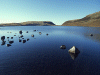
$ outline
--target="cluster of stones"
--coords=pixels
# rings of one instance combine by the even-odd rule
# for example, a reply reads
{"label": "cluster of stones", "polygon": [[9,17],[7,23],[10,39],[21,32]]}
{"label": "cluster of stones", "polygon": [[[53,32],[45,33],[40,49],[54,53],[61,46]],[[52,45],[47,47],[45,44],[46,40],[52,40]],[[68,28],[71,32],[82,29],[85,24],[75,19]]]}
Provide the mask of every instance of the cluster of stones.
{"label": "cluster of stones", "polygon": [[[25,37],[21,34],[24,33],[22,31],[21,29],[19,32],[20,35],[21,33],[20,37],[19,35],[19,42],[21,42],[26,43],[24,42],[29,41],[29,38],[25,40],[23,37]],[[7,38],[9,42],[9,44],[6,44],[7,47],[11,46],[12,43],[14,43],[14,41],[9,41],[9,39],[13,39],[13,37],[7,37]],[[5,37],[6,36],[1,36],[2,44],[0,45],[5,45],[5,43],[7,41],[4,41]],[[40,36],[42,33],[43,32],[39,32]],[[32,34],[31,37],[34,37],[34,34]],[[48,36],[50,34],[47,33],[46,35]],[[34,32],[37,31],[39,30],[34,30]],[[26,33],[29,33],[27,30]],[[13,33],[11,32],[6,32],[9,33]],[[16,34],[18,33],[14,33]],[[15,36],[17,35],[13,35]],[[22,39],[23,39],[23,40],[22,41]]]}
{"label": "cluster of stones", "polygon": [[[4,39],[5,41],[5,36],[1,36],[2,44],[0,45],[5,45],[6,40],[5,42]],[[7,47],[11,46],[12,43],[14,43],[14,41],[9,41],[9,37],[7,37],[7,38],[9,42],[9,44],[6,44]],[[13,39],[13,37],[10,38]]]}

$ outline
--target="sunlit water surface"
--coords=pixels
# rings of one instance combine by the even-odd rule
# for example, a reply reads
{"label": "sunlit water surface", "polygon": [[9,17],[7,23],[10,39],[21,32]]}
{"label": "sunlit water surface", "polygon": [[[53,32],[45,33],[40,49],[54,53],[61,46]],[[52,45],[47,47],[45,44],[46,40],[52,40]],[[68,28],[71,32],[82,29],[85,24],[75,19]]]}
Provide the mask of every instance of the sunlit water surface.
{"label": "sunlit water surface", "polygon": [[[88,27],[79,27],[61,26],[11,26],[7,27],[0,27],[0,37],[5,36],[5,38],[3,42],[0,38],[0,75],[100,75],[100,43],[98,39],[93,39],[94,36],[89,36],[91,33],[100,35],[100,28]],[[76,56],[69,54],[68,51],[72,46],[76,46],[79,50],[81,52]],[[12,46],[7,47],[6,44],[9,44],[9,40],[14,42],[10,44]],[[66,46],[66,49],[60,49],[61,44]],[[21,29],[23,33],[21,34],[19,34],[19,32]],[[26,40],[26,42],[25,43],[21,42],[24,40]],[[21,38],[19,38],[22,34],[24,36]],[[40,36],[39,32],[43,33]],[[33,35],[34,35],[34,37],[30,36]],[[12,40],[11,38],[12,36],[13,38]],[[27,41],[27,39],[28,39],[30,40]],[[28,33],[25,32],[28,31]],[[50,35],[45,35],[48,34]],[[20,42],[19,39],[21,40]],[[7,38],[8,36],[9,38]],[[37,31],[34,31],[35,30]]]}

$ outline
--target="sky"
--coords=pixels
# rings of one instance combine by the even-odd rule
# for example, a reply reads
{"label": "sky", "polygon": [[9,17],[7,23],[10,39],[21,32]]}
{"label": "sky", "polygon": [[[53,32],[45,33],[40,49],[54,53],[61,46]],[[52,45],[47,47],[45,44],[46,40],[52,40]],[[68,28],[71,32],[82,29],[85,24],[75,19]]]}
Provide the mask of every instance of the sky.
{"label": "sky", "polygon": [[18,23],[28,21],[51,21],[55,24],[57,25],[61,25],[66,21],[70,20],[79,19],[85,17],[87,15],[100,11],[100,0],[0,0],[0,23]]}

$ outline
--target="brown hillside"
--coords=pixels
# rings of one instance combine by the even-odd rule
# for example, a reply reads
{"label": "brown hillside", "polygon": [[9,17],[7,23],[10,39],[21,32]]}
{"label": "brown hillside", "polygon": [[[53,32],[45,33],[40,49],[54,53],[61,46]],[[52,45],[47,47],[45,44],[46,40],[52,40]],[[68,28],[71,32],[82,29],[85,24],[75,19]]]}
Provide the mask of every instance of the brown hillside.
{"label": "brown hillside", "polygon": [[12,23],[0,24],[0,26],[49,26],[54,25],[55,27],[55,24],[53,22],[49,21],[28,21],[26,22],[16,23]]}
{"label": "brown hillside", "polygon": [[83,26],[96,27],[100,27],[100,11],[89,15],[88,15],[85,17],[81,19],[74,20],[70,20],[63,23],[62,26]]}

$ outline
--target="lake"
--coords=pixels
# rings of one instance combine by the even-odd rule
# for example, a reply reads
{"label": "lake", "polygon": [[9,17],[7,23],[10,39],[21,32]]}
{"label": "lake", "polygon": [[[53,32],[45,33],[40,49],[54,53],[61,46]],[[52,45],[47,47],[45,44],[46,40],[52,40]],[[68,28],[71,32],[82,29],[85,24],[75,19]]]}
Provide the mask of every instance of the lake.
{"label": "lake", "polygon": [[[0,75],[100,75],[100,33],[100,27],[88,27],[62,26],[8,26],[4,27],[0,27],[0,37],[5,36],[5,39],[0,39]],[[79,54],[75,55],[69,53],[68,50],[73,46],[77,47],[80,52]],[[61,44],[66,46],[66,49],[60,49]],[[19,33],[20,30],[22,30],[22,34]],[[89,36],[92,32],[93,36]],[[34,37],[30,36],[33,35],[34,35]],[[41,34],[38,33],[41,32]],[[8,45],[8,46],[5,45],[9,44]],[[28,31],[27,33],[25,32]]]}

